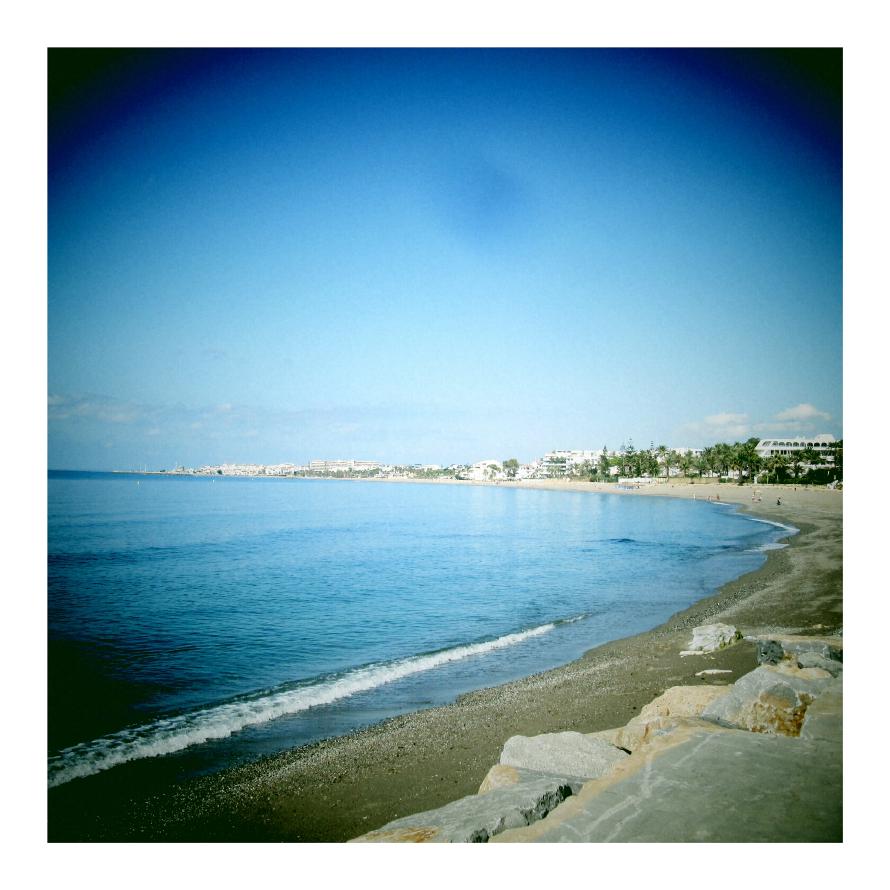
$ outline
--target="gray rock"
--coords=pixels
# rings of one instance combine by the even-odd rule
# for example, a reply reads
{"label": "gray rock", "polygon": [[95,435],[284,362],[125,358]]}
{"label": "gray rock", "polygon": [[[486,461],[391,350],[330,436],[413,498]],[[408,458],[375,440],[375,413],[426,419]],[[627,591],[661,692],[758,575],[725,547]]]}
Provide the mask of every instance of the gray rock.
{"label": "gray rock", "polygon": [[830,673],[833,677],[837,677],[843,673],[843,662],[825,657],[814,652],[804,652],[797,656],[797,665],[802,668],[818,667]]}
{"label": "gray rock", "polygon": [[629,755],[601,738],[592,738],[577,732],[560,732],[529,737],[523,736],[512,736],[505,744],[500,757],[500,764],[552,774],[588,778],[597,778],[611,771],[614,766]]}
{"label": "gray rock", "polygon": [[759,664],[778,664],[784,657],[784,649],[780,644],[772,640],[757,640],[756,649],[757,654],[756,656]]}
{"label": "gray rock", "polygon": [[619,730],[614,743],[621,748],[635,752],[655,738],[671,733],[676,727],[678,718],[697,717],[717,699],[727,694],[727,687],[709,686],[679,686],[670,688],[643,708],[638,716],[630,720],[626,726]]}
{"label": "gray rock", "polygon": [[[489,770],[480,786],[477,794],[486,794],[499,788],[508,787],[524,782],[529,782],[548,775],[541,772],[522,769],[512,766],[501,764],[496,764]],[[561,783],[568,783],[575,794],[583,787],[583,781],[576,777],[568,777],[549,775]]]}
{"label": "gray rock", "polygon": [[729,690],[727,694],[717,699],[702,711],[701,718],[756,732],[796,736],[800,734],[807,708],[833,683],[830,674],[818,668],[801,669],[786,663],[780,666],[764,665],[740,678]]}
{"label": "gray rock", "polygon": [[839,732],[830,733],[831,718],[826,713],[820,738],[790,738],[722,728],[715,724],[695,726],[695,718],[683,718],[690,724],[648,749],[645,757],[633,756],[613,781],[587,783],[571,805],[559,808],[544,820],[517,831],[506,832],[493,838],[493,842],[585,843],[794,842],[839,842],[843,840],[843,759]]}
{"label": "gray rock", "polygon": [[742,636],[734,626],[720,623],[716,623],[693,628],[693,637],[687,648],[680,655],[699,654],[708,653],[732,644]]}
{"label": "gray rock", "polygon": [[825,659],[843,663],[843,643],[840,637],[784,635],[752,636],[757,646],[757,659],[760,664],[776,664],[786,659],[799,661],[802,656],[819,656]]}
{"label": "gray rock", "polygon": [[496,788],[484,794],[465,797],[440,808],[399,819],[353,840],[360,843],[427,842],[450,843],[483,842],[509,828],[524,827],[543,818],[574,792],[572,779],[538,775],[509,786]]}
{"label": "gray rock", "polygon": [[838,749],[842,748],[843,725],[843,707],[842,680],[836,679],[830,685],[807,710],[800,734],[800,739],[806,739],[831,742],[837,745]]}

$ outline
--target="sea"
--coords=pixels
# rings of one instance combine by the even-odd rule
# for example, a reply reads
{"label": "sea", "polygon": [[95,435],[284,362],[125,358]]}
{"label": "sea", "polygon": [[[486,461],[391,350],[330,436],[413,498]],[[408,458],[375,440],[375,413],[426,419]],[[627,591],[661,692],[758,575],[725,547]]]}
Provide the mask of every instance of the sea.
{"label": "sea", "polygon": [[765,552],[794,530],[745,516],[724,503],[496,486],[401,484],[349,480],[213,477],[50,471],[48,481],[48,783],[51,788],[150,761],[173,781],[204,774],[328,737],[341,735],[396,715],[451,702],[462,693],[527,676],[568,662],[596,645],[647,630],[764,562]]}

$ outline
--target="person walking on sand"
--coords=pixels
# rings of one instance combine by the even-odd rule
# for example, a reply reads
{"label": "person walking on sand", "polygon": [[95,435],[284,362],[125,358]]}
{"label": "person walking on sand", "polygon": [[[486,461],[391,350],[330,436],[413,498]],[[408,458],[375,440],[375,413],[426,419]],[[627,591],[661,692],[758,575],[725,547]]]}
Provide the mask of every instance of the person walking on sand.
{"label": "person walking on sand", "polygon": [[781,506],[781,499],[779,498],[778,497],[776,502],[777,506]]}

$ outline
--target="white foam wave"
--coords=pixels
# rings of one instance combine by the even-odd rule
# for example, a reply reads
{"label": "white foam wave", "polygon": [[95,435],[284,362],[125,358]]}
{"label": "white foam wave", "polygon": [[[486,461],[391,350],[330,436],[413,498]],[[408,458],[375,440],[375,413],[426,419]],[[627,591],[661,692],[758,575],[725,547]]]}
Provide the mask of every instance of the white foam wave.
{"label": "white foam wave", "polygon": [[769,542],[745,552],[763,552],[784,549],[788,547],[788,544],[779,542]]}
{"label": "white foam wave", "polygon": [[792,534],[797,534],[800,530],[793,526],[778,522],[758,517],[748,516],[743,514],[749,521],[759,522],[772,525],[787,531]]}
{"label": "white foam wave", "polygon": [[173,753],[210,740],[221,739],[247,727],[330,703],[445,664],[512,646],[553,630],[557,624],[548,623],[528,630],[505,635],[493,640],[459,646],[441,651],[355,669],[337,678],[327,679],[314,684],[275,692],[255,699],[234,701],[172,717],[160,719],[144,726],[126,729],[102,738],[70,747],[50,758],[48,785],[54,787],[77,778],[88,776],[130,761]]}

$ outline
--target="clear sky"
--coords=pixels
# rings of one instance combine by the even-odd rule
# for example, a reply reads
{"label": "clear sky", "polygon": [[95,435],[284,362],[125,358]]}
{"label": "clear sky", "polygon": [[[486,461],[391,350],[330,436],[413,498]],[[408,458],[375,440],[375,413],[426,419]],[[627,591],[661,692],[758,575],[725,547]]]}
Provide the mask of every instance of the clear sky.
{"label": "clear sky", "polygon": [[616,448],[629,438],[637,445],[697,446],[755,436],[842,433],[842,161],[841,52],[474,50],[80,52],[49,52],[48,418],[50,467],[100,469],[248,461],[301,463],[320,457],[446,463],[516,456],[523,462],[554,448]]}

